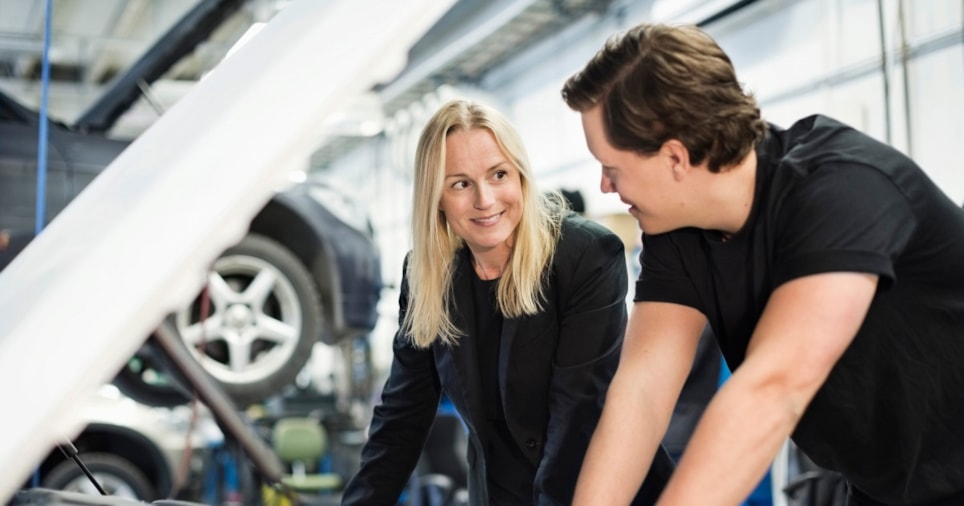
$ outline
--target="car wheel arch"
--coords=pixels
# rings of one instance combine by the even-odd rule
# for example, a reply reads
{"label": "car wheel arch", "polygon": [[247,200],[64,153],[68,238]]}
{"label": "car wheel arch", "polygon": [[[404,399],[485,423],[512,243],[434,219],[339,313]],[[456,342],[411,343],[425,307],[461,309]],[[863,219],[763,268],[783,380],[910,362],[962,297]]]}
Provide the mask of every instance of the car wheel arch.
{"label": "car wheel arch", "polygon": [[290,250],[312,274],[322,300],[322,309],[324,318],[323,341],[332,342],[344,332],[344,315],[340,312],[342,295],[337,287],[340,276],[333,247],[328,236],[318,233],[301,210],[275,197],[252,220],[249,232],[265,236],[276,241]]}

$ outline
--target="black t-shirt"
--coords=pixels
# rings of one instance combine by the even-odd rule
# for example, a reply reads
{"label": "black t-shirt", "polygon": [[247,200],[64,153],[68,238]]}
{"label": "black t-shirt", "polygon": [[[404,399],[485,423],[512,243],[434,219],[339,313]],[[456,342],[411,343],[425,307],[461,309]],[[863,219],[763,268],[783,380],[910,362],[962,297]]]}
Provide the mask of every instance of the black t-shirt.
{"label": "black t-shirt", "polygon": [[853,485],[871,497],[892,504],[952,504],[941,500],[964,492],[964,213],[905,155],[825,116],[810,116],[785,130],[772,126],[766,139],[757,147],[758,167],[753,207],[745,228],[724,243],[718,233],[690,228],[643,237],[642,268],[634,300],[673,302],[697,308],[707,316],[730,368],[736,370],[743,361],[749,339],[771,293],[780,284],[799,277],[836,270],[879,274],[879,287],[861,329],[807,409],[792,438],[819,465],[842,472]]}
{"label": "black t-shirt", "polygon": [[482,280],[473,275],[472,279],[474,294],[477,343],[477,353],[482,384],[484,409],[486,416],[484,434],[487,476],[487,486],[490,504],[502,506],[528,505],[532,503],[535,469],[513,438],[506,421],[503,406],[502,386],[500,380],[501,336],[504,318],[498,310],[495,294],[499,280]]}

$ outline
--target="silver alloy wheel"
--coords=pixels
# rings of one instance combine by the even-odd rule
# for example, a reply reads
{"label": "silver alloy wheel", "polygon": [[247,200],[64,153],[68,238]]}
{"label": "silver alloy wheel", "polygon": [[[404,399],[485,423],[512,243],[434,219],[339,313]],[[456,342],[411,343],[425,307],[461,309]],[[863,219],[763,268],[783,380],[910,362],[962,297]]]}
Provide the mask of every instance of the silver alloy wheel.
{"label": "silver alloy wheel", "polygon": [[238,243],[225,251],[215,263],[209,277],[206,291],[192,303],[171,315],[173,325],[184,343],[207,372],[241,408],[260,401],[277,394],[293,382],[310,357],[312,348],[324,330],[324,309],[315,279],[298,257],[286,246],[272,238],[256,234],[249,234]]}
{"label": "silver alloy wheel", "polygon": [[[156,499],[154,486],[141,469],[132,462],[117,454],[94,451],[81,453],[81,459],[98,482],[108,495],[146,501]],[[41,481],[41,486],[50,489],[71,491],[99,496],[99,492],[77,463],[71,460],[64,460],[46,472]]]}
{"label": "silver alloy wheel", "polygon": [[248,255],[234,254],[218,258],[208,279],[208,292],[210,299],[210,313],[202,325],[200,315],[195,315],[187,308],[177,311],[176,326],[181,336],[211,375],[225,383],[249,383],[263,380],[286,363],[296,349],[302,326],[302,314],[298,296],[291,282],[272,264],[260,258]]}
{"label": "silver alloy wheel", "polygon": [[[133,487],[121,478],[113,474],[101,472],[93,472],[92,474],[97,481],[109,496],[125,498],[137,500],[143,500],[148,498],[138,496]],[[66,484],[62,489],[66,491],[82,493],[90,495],[100,495],[100,493],[86,475],[80,475]]]}

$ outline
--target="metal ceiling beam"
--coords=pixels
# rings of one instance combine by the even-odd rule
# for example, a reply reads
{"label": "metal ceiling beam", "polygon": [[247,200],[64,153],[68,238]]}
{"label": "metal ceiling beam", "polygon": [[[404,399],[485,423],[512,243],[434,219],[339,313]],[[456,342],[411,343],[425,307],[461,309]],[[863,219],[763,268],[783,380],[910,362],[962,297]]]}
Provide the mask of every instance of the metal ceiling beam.
{"label": "metal ceiling beam", "polygon": [[86,110],[75,123],[76,128],[90,132],[107,132],[123,113],[130,108],[140,95],[139,85],[151,84],[200,43],[207,39],[215,29],[240,8],[246,0],[202,0],[155,43],[126,71],[115,78],[104,91],[99,99]]}
{"label": "metal ceiling beam", "polygon": [[[469,0],[461,0],[409,52],[410,63],[394,80],[374,89],[382,102],[384,115],[390,116],[431,92],[441,84],[477,79],[509,54],[525,47],[536,37],[591,11],[602,11],[610,6],[612,0],[547,0],[513,1],[484,4]],[[365,138],[335,134],[325,140],[312,158],[312,168],[322,168],[363,142]]]}
{"label": "metal ceiling beam", "polygon": [[484,19],[474,19],[472,25],[462,36],[450,41],[440,41],[439,47],[428,57],[421,61],[415,62],[394,80],[377,91],[384,104],[390,104],[421,82],[496,32],[512,20],[528,9],[539,0],[512,1],[508,0],[495,3],[486,11],[490,14]]}
{"label": "metal ceiling beam", "polygon": [[[131,35],[137,19],[147,10],[149,0],[130,0],[120,4],[117,11],[112,14],[113,21],[110,25],[111,27],[109,37],[116,37],[125,38]],[[88,83],[100,81],[100,76],[110,71],[117,63],[110,57],[111,53],[107,48],[99,47],[96,56],[84,71],[84,81]]]}

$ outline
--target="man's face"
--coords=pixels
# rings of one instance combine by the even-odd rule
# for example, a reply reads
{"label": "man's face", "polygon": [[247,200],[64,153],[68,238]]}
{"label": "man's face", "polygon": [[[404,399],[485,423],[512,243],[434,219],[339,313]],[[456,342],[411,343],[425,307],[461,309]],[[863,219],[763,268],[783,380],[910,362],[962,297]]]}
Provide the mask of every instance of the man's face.
{"label": "man's face", "polygon": [[589,150],[602,166],[601,191],[605,193],[617,193],[622,202],[630,206],[629,213],[636,218],[643,231],[648,234],[656,234],[666,232],[679,227],[676,208],[680,204],[679,199],[674,197],[674,192],[679,189],[679,184],[673,177],[673,160],[670,154],[662,149],[656,153],[643,155],[635,152],[617,149],[610,145],[605,135],[602,107],[597,106],[581,114],[587,145]]}

